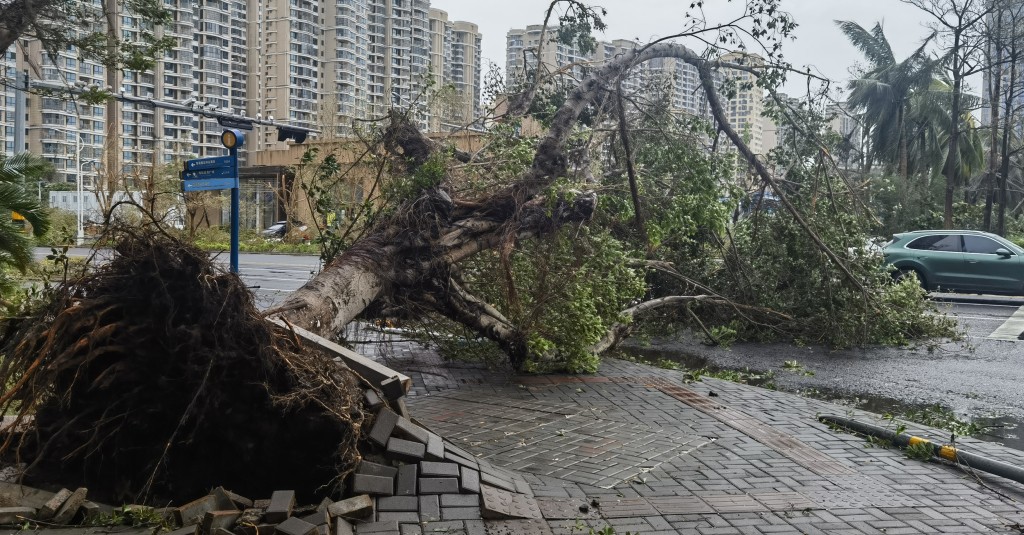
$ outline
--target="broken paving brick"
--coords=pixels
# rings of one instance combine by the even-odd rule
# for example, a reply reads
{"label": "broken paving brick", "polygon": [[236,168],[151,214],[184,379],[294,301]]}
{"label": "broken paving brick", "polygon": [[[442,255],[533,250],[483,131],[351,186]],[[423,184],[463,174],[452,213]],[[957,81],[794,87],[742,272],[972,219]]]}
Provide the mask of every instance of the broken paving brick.
{"label": "broken paving brick", "polygon": [[174,515],[176,523],[181,526],[185,526],[197,524],[201,521],[206,512],[216,510],[216,499],[211,495],[207,495],[177,508]]}
{"label": "broken paving brick", "polygon": [[386,407],[378,412],[370,432],[369,438],[374,442],[382,446],[386,446],[389,439],[400,416]]}
{"label": "broken paving brick", "polygon": [[316,511],[327,511],[328,507],[334,502],[329,498],[325,497],[316,508]]}
{"label": "broken paving brick", "polygon": [[429,478],[419,477],[419,490],[420,494],[457,494],[459,491],[459,483],[457,478]]}
{"label": "broken paving brick", "polygon": [[396,476],[398,472],[398,468],[364,460],[361,461],[356,470],[356,474],[364,474],[392,478]]}
{"label": "broken paving brick", "polygon": [[515,485],[511,480],[504,477],[499,476],[492,472],[484,471],[482,468],[480,472],[481,479],[481,483],[496,487],[501,488],[510,492],[517,492]]}
{"label": "broken paving brick", "polygon": [[218,501],[218,510],[226,510],[235,509],[242,510],[253,507],[253,501],[247,498],[222,487],[218,487],[212,490],[210,494],[216,497]]}
{"label": "broken paving brick", "polygon": [[[101,505],[91,501],[87,500],[83,502],[72,523],[87,523],[97,518],[103,513],[104,509]],[[172,522],[174,519],[174,509],[170,507],[168,515],[164,517]]]}
{"label": "broken paving brick", "polygon": [[314,512],[314,513],[300,517],[303,520],[317,526],[330,524],[330,516],[326,509],[323,510]]}
{"label": "broken paving brick", "polygon": [[385,511],[391,512],[398,511],[418,511],[418,498],[415,496],[393,496],[391,497],[382,497],[377,500],[377,508],[378,512]]}
{"label": "broken paving brick", "polygon": [[272,493],[269,504],[264,514],[265,521],[269,523],[279,523],[284,521],[290,517],[295,506],[295,491],[291,490],[279,490]]}
{"label": "broken paving brick", "polygon": [[480,490],[480,474],[477,470],[464,466],[460,466],[460,488],[462,492],[475,494],[479,494]]}
{"label": "broken paving brick", "polygon": [[484,519],[505,519],[518,518],[541,519],[542,515],[535,499],[524,495],[511,492],[498,488],[485,485],[481,485],[482,514]]}
{"label": "broken paving brick", "polygon": [[379,408],[383,405],[383,401],[379,395],[375,391],[371,389],[364,390],[364,404],[367,408],[371,410],[375,410]]}
{"label": "broken paving brick", "polygon": [[317,535],[331,535],[331,529],[329,524],[322,524],[316,526],[316,531]]}
{"label": "broken paving brick", "polygon": [[400,523],[418,523],[420,519],[417,513],[415,512],[385,511],[386,512],[378,512],[378,521],[396,521]]}
{"label": "broken paving brick", "polygon": [[374,512],[374,500],[368,495],[362,495],[353,497],[333,503],[328,507],[328,511],[331,516],[335,518],[364,518],[371,517]]}
{"label": "broken paving brick", "polygon": [[421,477],[460,477],[460,465],[450,462],[443,462],[423,461],[419,463]]}
{"label": "broken paving brick", "polygon": [[428,438],[425,459],[433,461],[440,461],[444,460],[444,446],[443,439],[437,434],[428,432]]}
{"label": "broken paving brick", "polygon": [[478,469],[478,463],[474,460],[470,458],[465,458],[458,455],[454,453],[449,451],[445,451],[445,461],[454,462],[463,466],[466,466],[474,469]]}
{"label": "broken paving brick", "polygon": [[[161,534],[163,535],[196,535],[198,529],[198,525],[191,525],[182,527],[166,533]],[[244,535],[255,535],[255,531],[254,533]]]}
{"label": "broken paving brick", "polygon": [[397,458],[408,461],[417,461],[422,459],[425,454],[425,444],[393,437],[388,440],[386,449],[388,454]]}
{"label": "broken paving brick", "polygon": [[67,498],[53,517],[52,522],[58,524],[68,524],[74,517],[83,503],[86,501],[87,493],[87,488],[81,487],[77,489]]}
{"label": "broken paving brick", "polygon": [[406,418],[401,417],[396,424],[393,434],[397,436],[418,442],[425,445],[428,444],[430,432]]}
{"label": "broken paving brick", "polygon": [[477,520],[482,519],[481,507],[442,507],[441,512],[441,516],[443,521],[466,520]]}
{"label": "broken paving brick", "polygon": [[200,524],[201,533],[207,534],[211,534],[219,528],[227,529],[233,526],[240,517],[242,513],[236,509],[230,509],[232,510],[214,511],[206,512]]}
{"label": "broken paving brick", "polygon": [[408,419],[411,418],[404,396],[394,401],[394,404],[399,415]]}
{"label": "broken paving brick", "polygon": [[385,380],[380,383],[380,389],[385,398],[391,401],[397,400],[404,396],[406,393],[405,387],[402,381],[398,376],[394,376]]}
{"label": "broken paving brick", "polygon": [[436,521],[440,520],[440,508],[438,495],[422,495],[418,497],[419,501],[419,514],[422,521],[427,522]]}
{"label": "broken paving brick", "polygon": [[0,509],[0,524],[21,524],[27,519],[35,519],[37,512],[36,508],[26,507],[4,507]]}
{"label": "broken paving brick", "polygon": [[277,525],[275,529],[275,533],[282,535],[312,535],[316,530],[316,525],[310,523],[296,517],[289,517],[284,521]]}
{"label": "broken paving brick", "polygon": [[399,533],[398,521],[380,521],[378,522],[373,522],[359,525],[356,527],[357,533],[361,535],[371,533]]}
{"label": "broken paving brick", "polygon": [[440,497],[440,503],[442,507],[476,507],[480,506],[480,495],[454,494],[442,494]]}
{"label": "broken paving brick", "polygon": [[336,518],[334,524],[334,535],[354,535],[353,527],[348,521],[342,518]]}
{"label": "broken paving brick", "polygon": [[404,496],[417,495],[417,488],[418,466],[415,464],[406,464],[399,467],[396,483],[395,495]]}
{"label": "broken paving brick", "polygon": [[40,520],[48,520],[52,518],[64,503],[71,495],[72,491],[66,488],[62,488],[57,492],[41,507],[39,509],[35,517]]}
{"label": "broken paving brick", "polygon": [[359,494],[382,495],[392,496],[394,492],[394,481],[392,478],[362,474],[354,474],[352,482],[352,492]]}
{"label": "broken paving brick", "polygon": [[259,524],[261,519],[262,519],[264,510],[253,508],[248,508],[243,510],[237,522],[243,525],[255,525]]}

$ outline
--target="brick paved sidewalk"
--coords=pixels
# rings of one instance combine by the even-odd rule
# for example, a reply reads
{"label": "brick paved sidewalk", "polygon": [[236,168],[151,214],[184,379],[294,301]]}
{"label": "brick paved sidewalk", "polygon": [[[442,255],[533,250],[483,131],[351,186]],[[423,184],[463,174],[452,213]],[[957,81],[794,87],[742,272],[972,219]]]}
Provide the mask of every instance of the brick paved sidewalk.
{"label": "brick paved sidewalk", "polygon": [[[912,460],[896,450],[867,447],[865,439],[831,430],[816,420],[818,414],[852,415],[865,421],[879,421],[879,416],[789,394],[717,380],[685,385],[682,373],[616,360],[605,360],[598,376],[517,377],[472,366],[442,363],[433,352],[398,343],[382,353],[388,365],[413,377],[416,387],[409,399],[413,417],[462,448],[501,467],[519,471],[529,483],[545,520],[455,521],[403,527],[403,533],[530,534],[584,534],[610,526],[619,534],[763,534],[767,533],[850,534],[1024,533],[1024,485],[950,465]],[[981,441],[962,439],[959,447],[1024,467],[1024,453]],[[911,425],[910,432],[942,440],[947,433]]]}

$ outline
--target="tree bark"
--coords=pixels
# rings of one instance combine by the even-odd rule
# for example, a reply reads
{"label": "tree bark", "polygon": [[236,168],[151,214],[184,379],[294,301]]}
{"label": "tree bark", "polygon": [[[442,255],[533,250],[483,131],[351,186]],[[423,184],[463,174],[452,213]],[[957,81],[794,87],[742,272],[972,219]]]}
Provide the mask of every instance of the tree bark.
{"label": "tree bark", "polygon": [[992,216],[993,202],[998,161],[998,151],[999,115],[1001,104],[1000,100],[1002,75],[1001,55],[1002,51],[1001,38],[1002,10],[997,10],[994,32],[995,42],[989,53],[989,75],[993,78],[989,87],[991,119],[989,160],[985,180],[985,203],[983,229],[990,232],[992,225]]}

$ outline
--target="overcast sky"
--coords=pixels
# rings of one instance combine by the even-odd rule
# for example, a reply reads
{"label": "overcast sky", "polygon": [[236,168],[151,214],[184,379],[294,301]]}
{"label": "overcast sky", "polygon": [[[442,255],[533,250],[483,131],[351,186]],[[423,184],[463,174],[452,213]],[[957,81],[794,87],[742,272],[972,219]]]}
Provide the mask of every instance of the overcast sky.
{"label": "overcast sky", "polygon": [[[862,58],[836,26],[833,20],[853,20],[868,29],[880,20],[898,58],[907,57],[930,31],[924,25],[927,21],[920,11],[897,0],[782,0],[782,8],[791,13],[797,23],[796,40],[784,43],[784,56],[796,67],[811,66],[827,77],[842,82],[848,79],[848,68]],[[504,69],[505,37],[508,30],[541,23],[550,0],[432,0],[432,6],[447,11],[450,19],[477,23],[483,36],[483,54],[485,62],[490,59]],[[638,39],[643,42],[662,36],[678,33],[683,24],[683,14],[691,0],[599,0],[590,3],[606,8],[608,29],[598,39]],[[721,22],[744,1],[705,0],[705,9],[709,22]],[[786,88],[790,93],[799,92],[801,84],[791,79]]]}

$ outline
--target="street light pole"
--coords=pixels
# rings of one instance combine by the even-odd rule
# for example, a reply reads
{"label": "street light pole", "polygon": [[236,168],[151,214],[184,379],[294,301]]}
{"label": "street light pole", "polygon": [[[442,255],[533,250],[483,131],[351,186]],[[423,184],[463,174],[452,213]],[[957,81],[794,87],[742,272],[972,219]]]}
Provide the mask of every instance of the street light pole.
{"label": "street light pole", "polygon": [[84,233],[83,214],[84,196],[83,183],[81,134],[76,132],[76,179],[78,207],[77,214],[77,226],[76,245],[81,246],[84,242]]}
{"label": "street light pole", "polygon": [[[82,134],[72,130],[55,126],[47,125],[36,126],[28,127],[24,130],[34,129],[51,130],[63,133],[65,142],[67,133],[73,133],[76,137],[76,168],[77,216],[76,245],[83,245],[84,241],[84,198],[82,156]],[[40,184],[40,199],[41,197],[41,182]]]}

